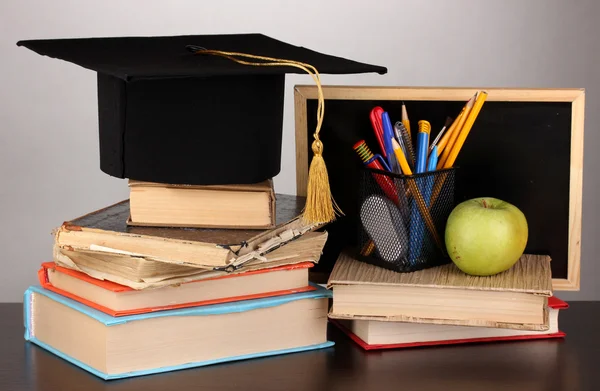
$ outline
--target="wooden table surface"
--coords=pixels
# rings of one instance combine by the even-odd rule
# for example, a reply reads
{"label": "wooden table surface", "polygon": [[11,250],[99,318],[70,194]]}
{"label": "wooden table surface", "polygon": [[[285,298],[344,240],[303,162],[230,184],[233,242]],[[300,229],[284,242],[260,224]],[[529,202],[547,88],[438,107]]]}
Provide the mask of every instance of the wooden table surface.
{"label": "wooden table surface", "polygon": [[562,311],[559,320],[560,328],[567,333],[566,339],[422,348],[386,351],[364,352],[330,324],[329,338],[337,343],[334,348],[217,365],[162,374],[106,382],[23,340],[22,309],[21,304],[0,304],[0,391],[53,390],[61,391],[78,390],[142,390],[146,391],[163,390],[172,391],[195,390],[342,390],[379,390],[384,389],[403,390],[545,390],[600,390],[600,302],[574,302],[569,309]]}

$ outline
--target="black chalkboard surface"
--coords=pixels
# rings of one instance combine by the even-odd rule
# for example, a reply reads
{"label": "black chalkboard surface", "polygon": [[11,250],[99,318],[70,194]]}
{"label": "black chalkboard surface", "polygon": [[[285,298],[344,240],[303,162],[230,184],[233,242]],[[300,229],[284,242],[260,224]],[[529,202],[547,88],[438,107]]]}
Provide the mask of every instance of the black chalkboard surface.
{"label": "black chalkboard surface", "polygon": [[[486,89],[489,95],[455,164],[458,168],[455,195],[456,204],[471,198],[486,196],[498,198],[516,205],[527,217],[529,228],[527,253],[550,255],[552,259],[551,269],[554,279],[570,281],[572,286],[562,285],[566,289],[578,289],[579,249],[580,216],[569,216],[581,207],[581,183],[571,178],[572,161],[578,162],[582,153],[579,138],[573,138],[573,131],[583,131],[583,127],[573,130],[573,101],[584,94],[581,90],[564,90],[571,92],[563,97],[534,99],[520,90],[514,90],[514,98],[507,97],[506,89],[495,98],[494,89]],[[377,100],[376,93],[371,94],[374,99],[364,99],[364,90],[356,98],[344,99],[338,93],[335,99],[328,99],[328,87],[325,87],[326,107],[324,121],[320,135],[325,147],[324,156],[329,171],[332,194],[346,215],[327,227],[330,234],[328,242],[316,271],[329,272],[339,253],[344,247],[355,244],[357,228],[357,186],[362,165],[352,147],[357,141],[364,139],[374,153],[380,153],[369,119],[369,113],[373,107],[380,106],[389,113],[393,123],[401,119],[401,98],[405,102],[410,120],[413,138],[417,131],[417,122],[422,119],[430,121],[433,138],[442,127],[447,116],[456,117],[474,89],[461,100],[455,98],[461,94],[453,94],[446,100],[447,90],[427,90],[426,95],[434,99],[403,99],[400,88],[397,95],[400,99]],[[307,161],[298,163],[307,167],[311,156],[310,145],[316,124],[317,99],[306,99],[303,112],[295,115],[306,115],[305,141],[301,143],[308,157]],[[570,262],[577,262],[576,275],[572,275]],[[303,191],[299,180],[299,192]],[[579,156],[572,156],[574,150]]]}

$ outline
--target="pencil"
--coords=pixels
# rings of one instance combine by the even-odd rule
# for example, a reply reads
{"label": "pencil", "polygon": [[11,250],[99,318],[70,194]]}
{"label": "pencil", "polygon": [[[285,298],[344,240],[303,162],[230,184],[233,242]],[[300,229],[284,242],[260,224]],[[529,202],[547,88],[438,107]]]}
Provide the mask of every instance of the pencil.
{"label": "pencil", "polygon": [[412,170],[411,170],[405,155],[404,154],[402,149],[398,142],[394,139],[392,139],[392,143],[394,152],[396,156],[398,162],[404,175],[412,175]]}
{"label": "pencil", "polygon": [[437,150],[438,158],[443,153],[445,146],[446,146],[451,135],[454,131],[460,121],[465,109],[465,107],[463,107],[463,108],[450,127],[445,133],[437,145],[438,149]]}
{"label": "pencil", "polygon": [[455,143],[474,104],[475,96],[472,96],[469,100],[465,106],[465,109],[460,119],[460,121],[450,136],[446,146],[438,163],[437,169],[442,169],[445,165],[447,159]]}
{"label": "pencil", "polygon": [[401,119],[401,121],[404,125],[408,133],[408,137],[411,143],[412,143],[411,133],[410,122],[408,116],[406,107],[404,102],[402,102]]}
{"label": "pencil", "polygon": [[475,104],[470,112],[468,117],[447,159],[444,164],[444,168],[448,168],[452,167],[473,125],[488,95],[486,91],[481,91],[478,95]]}

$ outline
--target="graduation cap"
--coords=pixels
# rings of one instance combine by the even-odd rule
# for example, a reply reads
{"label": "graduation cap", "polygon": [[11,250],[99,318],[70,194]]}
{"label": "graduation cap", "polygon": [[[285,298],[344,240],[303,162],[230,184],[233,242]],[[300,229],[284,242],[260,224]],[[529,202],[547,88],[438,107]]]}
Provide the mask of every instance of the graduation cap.
{"label": "graduation cap", "polygon": [[[386,68],[357,62],[320,53],[276,40],[260,34],[160,37],[132,37],[31,40],[16,43],[40,54],[68,61],[97,72],[99,117],[100,167],[105,173],[120,178],[175,184],[233,184],[256,183],[275,176],[280,170],[284,88],[285,73],[311,73],[316,83],[320,85],[318,73],[345,74],[373,72],[386,73]],[[319,155],[322,144],[312,148]]]}

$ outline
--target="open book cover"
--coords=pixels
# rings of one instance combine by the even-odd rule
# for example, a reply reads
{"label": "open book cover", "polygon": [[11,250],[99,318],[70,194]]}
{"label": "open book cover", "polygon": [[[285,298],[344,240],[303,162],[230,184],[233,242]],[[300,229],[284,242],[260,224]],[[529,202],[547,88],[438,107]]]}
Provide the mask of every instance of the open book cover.
{"label": "open book cover", "polygon": [[137,256],[79,250],[75,251],[54,246],[54,262],[60,266],[84,273],[96,279],[110,281],[138,290],[143,289],[163,287],[222,276],[239,274],[257,270],[268,269],[307,262],[318,262],[327,239],[327,232],[307,232],[307,233],[272,250],[259,257],[254,258],[242,263],[233,263],[226,268],[200,267],[156,261],[142,256]]}
{"label": "open book cover", "polygon": [[[413,325],[401,322],[393,322],[394,330],[389,330],[388,340],[411,340],[407,342],[369,343],[351,330],[354,328],[361,328],[364,333],[364,326],[370,327],[375,321],[363,321],[330,319],[331,323],[337,327],[353,341],[365,350],[374,350],[408,348],[416,347],[450,345],[474,343],[513,341],[558,338],[562,338],[567,335],[558,329],[558,311],[569,307],[567,303],[553,296],[548,299],[548,305],[551,311],[555,311],[556,324],[547,332],[515,330],[472,327],[422,324],[418,325],[431,336],[427,337],[421,336],[421,340],[416,340],[417,328]],[[358,322],[369,323],[365,325],[355,325],[351,322]],[[413,328],[409,330],[404,330],[404,335],[400,334],[406,326]],[[457,335],[463,336],[456,339]]]}
{"label": "open book cover", "polygon": [[275,297],[117,317],[113,317],[76,301],[37,286],[32,286],[24,294],[24,313],[25,339],[105,380],[124,378],[178,370],[215,364],[225,362],[325,348],[334,345],[326,337],[327,320],[326,315],[328,299],[332,296],[330,292],[320,287],[312,291]]}
{"label": "open book cover", "polygon": [[[38,278],[42,287],[115,317],[174,309],[217,304],[298,293],[317,289],[308,283],[308,269],[314,265],[310,262],[280,266],[268,269],[248,271],[244,273],[223,275],[202,280],[197,280],[156,289],[137,291],[132,288],[109,281],[96,279],[84,273],[60,266],[52,262],[47,262],[42,264],[38,272]],[[124,305],[119,300],[122,295],[124,300],[131,299],[132,295],[139,296],[126,308],[118,308]],[[286,281],[286,275],[298,272],[302,272],[290,281]],[[221,291],[219,284],[226,283],[226,292],[219,294],[216,290]],[[277,288],[265,289],[264,284],[270,284]],[[246,283],[249,278],[254,280]],[[206,287],[197,285],[203,283]],[[145,306],[152,303],[155,305]],[[111,307],[109,303],[114,303]]]}
{"label": "open book cover", "polygon": [[130,214],[129,199],[64,223],[55,232],[55,243],[58,247],[73,251],[84,251],[111,254],[138,256],[158,261],[204,268],[226,268],[232,264],[239,264],[261,256],[320,227],[321,225],[305,224],[301,218],[301,213],[305,198],[286,195],[277,195],[276,210],[277,224],[275,228],[264,230],[156,227],[136,227],[126,224]]}

